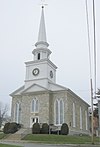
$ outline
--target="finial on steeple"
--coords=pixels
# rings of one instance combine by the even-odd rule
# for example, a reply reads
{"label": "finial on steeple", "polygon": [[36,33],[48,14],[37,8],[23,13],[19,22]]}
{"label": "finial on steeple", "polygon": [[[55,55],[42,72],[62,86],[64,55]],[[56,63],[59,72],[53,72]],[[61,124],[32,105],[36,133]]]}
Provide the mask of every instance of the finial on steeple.
{"label": "finial on steeple", "polygon": [[46,0],[41,0],[41,5],[43,9],[45,5],[46,6],[47,6],[46,2],[44,1]]}
{"label": "finial on steeple", "polygon": [[43,4],[42,7],[43,8],[44,8]]}
{"label": "finial on steeple", "polygon": [[34,45],[38,48],[42,48],[40,47],[46,48],[50,45],[47,43],[46,32],[45,25],[44,12],[44,8],[43,10],[44,7],[42,3],[42,10],[40,24],[38,36],[38,40],[36,44]]}

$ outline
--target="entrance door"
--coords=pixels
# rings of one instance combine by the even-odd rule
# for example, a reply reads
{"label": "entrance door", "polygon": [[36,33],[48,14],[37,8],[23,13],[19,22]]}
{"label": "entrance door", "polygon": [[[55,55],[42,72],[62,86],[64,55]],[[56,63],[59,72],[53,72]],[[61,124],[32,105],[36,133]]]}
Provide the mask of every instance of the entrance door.
{"label": "entrance door", "polygon": [[32,128],[33,124],[37,122],[39,122],[39,117],[32,117],[30,120],[30,128]]}

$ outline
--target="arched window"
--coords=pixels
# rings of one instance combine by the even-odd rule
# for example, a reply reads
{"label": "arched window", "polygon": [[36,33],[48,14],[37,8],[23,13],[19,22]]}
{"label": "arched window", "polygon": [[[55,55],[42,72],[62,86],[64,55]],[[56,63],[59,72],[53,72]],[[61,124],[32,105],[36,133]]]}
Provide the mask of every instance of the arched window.
{"label": "arched window", "polygon": [[87,112],[85,109],[85,120],[86,126],[86,130],[88,130],[88,123],[87,116],[88,118]]}
{"label": "arched window", "polygon": [[60,100],[60,124],[62,124],[64,119],[64,105],[63,100]]}
{"label": "arched window", "polygon": [[59,124],[59,102],[60,101],[56,100],[55,108],[56,114],[56,124]]}
{"label": "arched window", "polygon": [[37,99],[33,99],[32,102],[32,110],[31,108],[32,112],[38,112],[38,100]]}
{"label": "arched window", "polygon": [[64,121],[64,105],[63,100],[58,100],[58,98],[55,102],[55,116],[56,114],[55,119],[55,123],[58,124],[62,124]]}
{"label": "arched window", "polygon": [[82,109],[80,105],[80,129],[82,129]]}
{"label": "arched window", "polygon": [[73,103],[73,127],[76,127],[76,123],[75,112],[75,103]]}
{"label": "arched window", "polygon": [[18,101],[15,106],[15,121],[16,123],[20,123],[20,117],[21,105]]}

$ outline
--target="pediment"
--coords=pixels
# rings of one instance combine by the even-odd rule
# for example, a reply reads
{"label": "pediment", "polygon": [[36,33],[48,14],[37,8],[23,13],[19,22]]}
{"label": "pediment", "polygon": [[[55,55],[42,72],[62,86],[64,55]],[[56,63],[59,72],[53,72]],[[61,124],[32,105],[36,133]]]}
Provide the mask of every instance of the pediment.
{"label": "pediment", "polygon": [[20,95],[22,91],[23,91],[25,86],[23,84],[23,86],[17,89],[17,90],[10,94],[10,96],[19,95]]}
{"label": "pediment", "polygon": [[53,83],[50,83],[49,81],[49,90],[54,91],[67,90],[69,90],[67,88],[57,84]]}
{"label": "pediment", "polygon": [[48,89],[46,89],[46,88],[41,86],[37,84],[33,84],[27,88],[25,90],[25,86],[23,86],[18,89],[12,93],[11,92],[10,96],[14,96],[23,94],[28,93],[38,92],[45,91],[56,91],[65,90],[69,90],[67,88],[57,84],[49,82],[48,85]]}
{"label": "pediment", "polygon": [[25,93],[30,93],[42,91],[47,91],[49,90],[37,84],[32,84],[32,85],[23,91],[22,90],[22,94]]}

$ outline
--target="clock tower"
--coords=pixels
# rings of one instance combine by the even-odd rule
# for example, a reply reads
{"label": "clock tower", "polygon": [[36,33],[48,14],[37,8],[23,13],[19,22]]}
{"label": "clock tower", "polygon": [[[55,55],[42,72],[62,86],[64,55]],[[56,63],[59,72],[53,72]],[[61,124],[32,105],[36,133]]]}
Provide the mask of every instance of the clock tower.
{"label": "clock tower", "polygon": [[33,84],[37,84],[44,87],[48,89],[49,88],[48,86],[48,82],[56,83],[56,69],[57,69],[56,65],[51,62],[50,60],[50,56],[51,52],[48,48],[49,44],[47,43],[46,32],[45,26],[44,13],[44,6],[42,6],[42,10],[40,24],[38,36],[38,40],[35,45],[36,48],[32,51],[33,55],[34,56],[33,61],[30,61],[25,63],[26,65],[26,71],[25,84],[25,88],[27,88]]}

